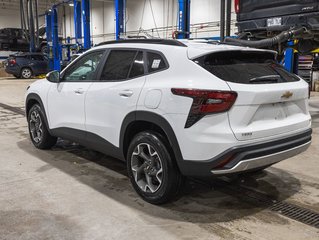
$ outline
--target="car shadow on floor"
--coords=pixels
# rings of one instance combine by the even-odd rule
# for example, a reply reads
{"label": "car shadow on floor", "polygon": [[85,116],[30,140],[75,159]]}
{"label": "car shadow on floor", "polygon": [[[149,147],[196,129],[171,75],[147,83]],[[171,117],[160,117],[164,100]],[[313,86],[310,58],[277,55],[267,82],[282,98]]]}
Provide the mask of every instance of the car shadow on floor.
{"label": "car shadow on floor", "polygon": [[[52,150],[42,151],[34,148],[29,139],[25,139],[17,143],[19,148],[28,153],[45,162],[47,164],[36,171],[41,172],[45,172],[53,168],[55,168],[68,174],[77,180],[119,202],[144,213],[150,218],[154,217],[164,219],[171,219],[176,221],[196,223],[201,224],[219,222],[226,222],[251,216],[263,210],[268,207],[259,204],[255,201],[251,201],[238,192],[226,191],[220,187],[216,187],[213,180],[200,181],[196,180],[187,180],[181,197],[174,202],[160,206],[154,206],[143,201],[135,192],[132,187],[126,174],[126,164],[120,161],[90,150],[76,144],[63,140],[59,140],[57,145]],[[240,185],[266,194],[277,200],[284,200],[292,196],[300,190],[300,183],[292,174],[272,167],[268,170],[264,171],[259,174],[242,176],[229,179],[231,185]],[[270,220],[264,219],[264,221],[276,222],[286,224],[286,220],[278,216],[273,214]]]}

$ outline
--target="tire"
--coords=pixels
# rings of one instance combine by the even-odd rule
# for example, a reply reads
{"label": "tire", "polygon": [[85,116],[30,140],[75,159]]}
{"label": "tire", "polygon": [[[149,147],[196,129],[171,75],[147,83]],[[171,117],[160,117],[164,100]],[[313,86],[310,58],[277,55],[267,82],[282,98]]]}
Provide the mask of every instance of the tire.
{"label": "tire", "polygon": [[47,45],[42,45],[40,49],[40,51],[43,55],[47,55],[48,53],[48,49]]}
{"label": "tire", "polygon": [[182,187],[183,183],[183,177],[179,171],[175,161],[169,150],[164,143],[166,142],[162,136],[156,132],[146,131],[147,132],[142,132],[136,135],[130,144],[127,155],[127,165],[128,175],[135,191],[146,201],[152,204],[164,204],[176,198]]}
{"label": "tire", "polygon": [[44,113],[39,104],[34,104],[36,105],[33,105],[28,113],[28,127],[31,140],[34,146],[39,149],[49,149],[53,147],[56,143],[57,142],[57,138],[50,135],[49,130],[48,132],[48,127],[46,124],[45,117]]}
{"label": "tire", "polygon": [[21,78],[25,79],[29,79],[32,77],[32,73],[33,74],[31,69],[29,68],[22,68],[21,71]]}

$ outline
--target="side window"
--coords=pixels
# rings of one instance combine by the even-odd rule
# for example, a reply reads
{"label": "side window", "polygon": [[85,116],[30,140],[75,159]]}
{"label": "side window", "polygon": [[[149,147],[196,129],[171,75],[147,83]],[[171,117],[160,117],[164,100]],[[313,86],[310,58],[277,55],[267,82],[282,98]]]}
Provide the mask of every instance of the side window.
{"label": "side window", "polygon": [[101,80],[124,80],[128,78],[133,63],[137,55],[137,51],[131,50],[112,50],[109,55],[105,65],[101,76]]}
{"label": "side window", "polygon": [[162,70],[167,68],[167,66],[162,56],[159,54],[151,52],[148,52],[147,55],[147,60],[148,72],[151,73],[153,72]]}
{"label": "side window", "polygon": [[144,75],[144,63],[143,52],[138,52],[138,53],[135,58],[133,63],[131,69],[129,76],[129,78],[133,78],[138,77]]}
{"label": "side window", "polygon": [[77,61],[71,68],[67,70],[63,77],[63,80],[67,82],[74,82],[90,80],[95,80],[92,78],[94,78],[98,65],[104,53],[104,51],[98,51],[100,52],[96,52],[88,54]]}
{"label": "side window", "polygon": [[31,55],[31,60],[34,61],[43,61],[43,59],[44,61],[43,56],[39,55]]}

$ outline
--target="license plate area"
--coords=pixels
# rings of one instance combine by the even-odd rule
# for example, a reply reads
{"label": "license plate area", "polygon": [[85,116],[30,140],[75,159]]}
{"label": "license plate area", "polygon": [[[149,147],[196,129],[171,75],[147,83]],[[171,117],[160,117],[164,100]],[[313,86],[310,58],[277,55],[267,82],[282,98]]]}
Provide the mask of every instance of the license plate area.
{"label": "license plate area", "polygon": [[277,103],[273,104],[268,104],[262,105],[259,107],[252,120],[252,122],[259,121],[280,120],[286,118],[287,116],[285,112],[285,109],[286,107],[284,103]]}
{"label": "license plate area", "polygon": [[277,18],[273,18],[267,19],[267,27],[276,26],[281,26],[282,24],[282,18],[280,17],[275,17]]}

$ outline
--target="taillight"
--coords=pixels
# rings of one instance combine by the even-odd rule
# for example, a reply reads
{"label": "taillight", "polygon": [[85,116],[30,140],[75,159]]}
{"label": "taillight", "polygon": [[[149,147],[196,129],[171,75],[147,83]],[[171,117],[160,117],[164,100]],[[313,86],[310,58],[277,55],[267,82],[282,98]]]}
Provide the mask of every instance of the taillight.
{"label": "taillight", "polygon": [[14,65],[16,64],[16,60],[14,59],[10,59],[9,62],[9,64]]}
{"label": "taillight", "polygon": [[235,0],[235,10],[236,14],[239,14],[240,10],[240,0]]}
{"label": "taillight", "polygon": [[193,98],[193,101],[187,121],[184,128],[189,128],[203,117],[206,115],[220,113],[228,111],[232,107],[235,102],[237,98],[237,92],[227,91],[201,90],[197,89],[186,89],[174,88],[170,90],[176,95],[188,97]]}

